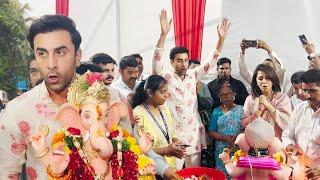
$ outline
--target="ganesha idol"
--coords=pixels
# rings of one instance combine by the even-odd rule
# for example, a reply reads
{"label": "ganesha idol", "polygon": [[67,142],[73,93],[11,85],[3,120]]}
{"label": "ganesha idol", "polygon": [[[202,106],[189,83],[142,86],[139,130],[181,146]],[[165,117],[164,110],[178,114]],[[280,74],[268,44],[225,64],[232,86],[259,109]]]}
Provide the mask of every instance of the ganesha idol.
{"label": "ganesha idol", "polygon": [[[63,128],[54,135],[50,147],[46,143],[46,139],[48,132],[48,128],[40,127],[39,132],[32,136],[32,145],[37,157],[41,157],[41,161],[46,168],[49,179],[76,179],[89,180],[124,179],[154,179],[155,171],[153,161],[144,154],[149,151],[151,147],[151,140],[144,133],[139,141],[143,141],[139,147],[136,139],[131,136],[127,131],[119,126],[120,116],[110,116],[114,118],[107,123],[107,113],[109,109],[115,109],[122,104],[118,102],[110,102],[110,94],[108,89],[103,83],[101,74],[97,73],[92,73],[88,71],[72,83],[68,91],[68,103],[62,106],[59,110],[56,116],[56,120]],[[105,124],[108,124],[108,131]]]}
{"label": "ganesha idol", "polygon": [[219,155],[220,159],[224,162],[226,170],[232,179],[241,180],[249,180],[253,179],[262,180],[287,180],[292,172],[292,167],[296,162],[296,157],[290,156],[286,159],[283,147],[281,141],[277,138],[275,136],[274,128],[267,122],[261,118],[258,118],[247,126],[244,132],[238,135],[234,143],[239,146],[240,150],[236,151],[233,156],[231,161],[229,155],[230,151],[228,149],[224,149],[223,153]]}

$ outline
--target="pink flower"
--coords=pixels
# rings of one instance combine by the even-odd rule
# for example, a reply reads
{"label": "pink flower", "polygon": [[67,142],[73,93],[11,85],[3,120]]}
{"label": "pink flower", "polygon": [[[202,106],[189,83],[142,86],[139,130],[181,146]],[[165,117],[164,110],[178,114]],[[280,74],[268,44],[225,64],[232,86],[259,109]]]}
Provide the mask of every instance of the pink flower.
{"label": "pink flower", "polygon": [[102,75],[101,73],[93,72],[94,73],[90,73],[86,75],[86,79],[87,83],[91,86],[94,82],[98,81],[102,81]]}
{"label": "pink flower", "polygon": [[30,180],[36,180],[37,178],[37,174],[36,170],[31,167],[27,167],[26,170],[26,172]]}
{"label": "pink flower", "polygon": [[206,73],[207,73],[209,69],[209,64],[207,64],[206,66],[205,64],[204,71]]}
{"label": "pink flower", "polygon": [[81,131],[79,129],[71,127],[70,126],[67,130],[70,134],[75,135],[80,135],[81,133]]}
{"label": "pink flower", "polygon": [[24,138],[25,138],[29,137],[30,133],[29,135],[30,130],[30,126],[28,122],[26,121],[19,121],[18,124],[17,124]]}
{"label": "pink flower", "polygon": [[20,142],[14,141],[11,146],[11,152],[16,155],[21,155],[21,154],[25,149],[26,151],[26,144],[25,146],[24,142]]}

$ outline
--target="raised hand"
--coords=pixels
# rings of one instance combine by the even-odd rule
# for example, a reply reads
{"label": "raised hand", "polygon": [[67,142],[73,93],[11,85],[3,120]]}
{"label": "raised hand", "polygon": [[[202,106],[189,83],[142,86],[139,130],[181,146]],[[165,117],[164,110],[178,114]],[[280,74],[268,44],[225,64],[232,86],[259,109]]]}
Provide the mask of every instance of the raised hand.
{"label": "raised hand", "polygon": [[224,148],[222,153],[220,155],[219,153],[219,158],[225,163],[230,162],[230,150],[228,148]]}
{"label": "raised hand", "polygon": [[153,139],[149,133],[144,133],[144,131],[141,135],[141,138],[139,140],[139,144],[143,153],[146,154],[147,154],[152,147],[153,142],[152,141]]}
{"label": "raised hand", "polygon": [[225,39],[228,33],[228,30],[230,26],[230,22],[227,18],[223,18],[223,19],[219,25],[217,25],[217,29],[218,35],[220,39]]}
{"label": "raised hand", "polygon": [[314,44],[310,43],[312,44],[309,44],[303,45],[303,47],[308,55],[313,54],[311,53],[315,53],[315,48]]}
{"label": "raised hand", "polygon": [[101,122],[97,122],[93,124],[92,124],[89,130],[90,138],[90,142],[93,148],[99,151],[101,156],[104,158],[106,158],[110,157],[113,152],[113,147],[111,142],[112,141],[107,138],[109,135],[109,133]]}
{"label": "raised hand", "polygon": [[247,48],[248,48],[250,47],[246,44],[248,43],[245,43],[245,39],[243,39],[240,44],[240,47],[243,54]]}
{"label": "raised hand", "polygon": [[273,52],[272,51],[271,47],[264,41],[262,40],[257,40],[258,44],[257,43],[258,48],[264,49],[265,50],[269,53]]}
{"label": "raised hand", "polygon": [[168,22],[167,14],[166,10],[161,10],[161,12],[159,16],[161,28],[161,34],[163,35],[167,35],[171,28],[172,24],[172,17]]}

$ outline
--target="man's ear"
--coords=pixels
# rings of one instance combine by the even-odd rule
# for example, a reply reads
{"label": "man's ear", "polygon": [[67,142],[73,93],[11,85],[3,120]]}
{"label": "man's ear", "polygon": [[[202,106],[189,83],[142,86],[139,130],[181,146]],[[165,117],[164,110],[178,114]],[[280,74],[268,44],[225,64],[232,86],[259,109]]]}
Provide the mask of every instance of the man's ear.
{"label": "man's ear", "polygon": [[123,72],[124,71],[119,68],[118,71],[121,76]]}
{"label": "man's ear", "polygon": [[173,65],[174,61],[175,60],[171,59],[170,60],[171,65]]}
{"label": "man's ear", "polygon": [[80,66],[80,62],[82,57],[82,50],[80,49],[78,49],[75,56],[76,62],[76,67],[79,67]]}

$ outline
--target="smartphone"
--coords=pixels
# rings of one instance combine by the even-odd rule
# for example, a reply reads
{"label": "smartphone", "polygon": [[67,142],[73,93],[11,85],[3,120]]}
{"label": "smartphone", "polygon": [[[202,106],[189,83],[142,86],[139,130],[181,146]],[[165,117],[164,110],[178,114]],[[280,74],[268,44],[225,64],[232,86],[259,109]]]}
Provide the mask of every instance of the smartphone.
{"label": "smartphone", "polygon": [[299,36],[299,38],[301,42],[303,45],[307,45],[308,43],[308,41],[305,35],[303,34]]}
{"label": "smartphone", "polygon": [[257,47],[257,40],[244,40],[244,41],[246,45],[246,46],[251,47]]}
{"label": "smartphone", "polygon": [[180,146],[180,148],[184,148],[191,147],[191,146],[186,144],[182,144],[178,146]]}

